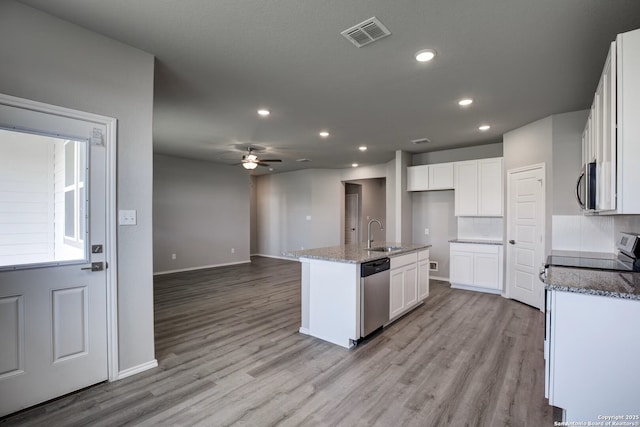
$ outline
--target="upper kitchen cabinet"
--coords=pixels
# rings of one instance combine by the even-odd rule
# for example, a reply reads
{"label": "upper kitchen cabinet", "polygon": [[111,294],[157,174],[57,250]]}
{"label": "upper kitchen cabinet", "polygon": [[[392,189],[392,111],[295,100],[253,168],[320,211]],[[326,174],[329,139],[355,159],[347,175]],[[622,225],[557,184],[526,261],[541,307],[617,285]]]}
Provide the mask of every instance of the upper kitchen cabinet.
{"label": "upper kitchen cabinet", "polygon": [[420,191],[439,190],[454,189],[454,163],[441,163],[439,164],[412,166],[407,168],[407,191]]}
{"label": "upper kitchen cabinet", "polygon": [[640,42],[640,29],[618,35],[616,39],[611,45],[593,101],[589,117],[582,137],[583,151],[583,163],[588,176],[593,169],[587,165],[595,163],[595,177],[589,176],[585,177],[586,186],[587,210],[604,214],[640,214],[640,200],[635,193],[633,184],[640,179],[640,169],[637,165],[640,161],[640,119]]}
{"label": "upper kitchen cabinet", "polygon": [[499,217],[503,216],[503,158],[491,158],[485,159],[457,162],[455,166],[455,216],[482,216],[487,217],[494,216]]}

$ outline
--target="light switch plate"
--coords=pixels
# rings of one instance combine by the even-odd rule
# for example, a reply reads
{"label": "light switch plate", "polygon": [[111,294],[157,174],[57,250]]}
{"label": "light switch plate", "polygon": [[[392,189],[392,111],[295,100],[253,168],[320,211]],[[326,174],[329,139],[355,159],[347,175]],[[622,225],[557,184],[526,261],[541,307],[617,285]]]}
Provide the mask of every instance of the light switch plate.
{"label": "light switch plate", "polygon": [[119,225],[126,225],[130,226],[133,225],[137,225],[137,211],[135,210],[120,210],[119,213]]}

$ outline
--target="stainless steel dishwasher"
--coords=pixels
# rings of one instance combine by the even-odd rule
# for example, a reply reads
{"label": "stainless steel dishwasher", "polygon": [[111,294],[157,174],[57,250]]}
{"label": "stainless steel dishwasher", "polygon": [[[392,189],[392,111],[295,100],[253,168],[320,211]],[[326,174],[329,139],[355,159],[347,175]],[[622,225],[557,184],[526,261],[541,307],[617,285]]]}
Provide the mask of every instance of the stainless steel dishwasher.
{"label": "stainless steel dishwasher", "polygon": [[361,264],[361,337],[365,337],[377,329],[383,326],[389,319],[389,314],[390,262],[390,258],[383,258]]}

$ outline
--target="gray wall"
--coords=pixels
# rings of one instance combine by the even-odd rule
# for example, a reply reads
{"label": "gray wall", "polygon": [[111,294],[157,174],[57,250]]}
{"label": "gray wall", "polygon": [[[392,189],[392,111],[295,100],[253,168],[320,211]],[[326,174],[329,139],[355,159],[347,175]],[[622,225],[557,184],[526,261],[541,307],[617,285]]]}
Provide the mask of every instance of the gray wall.
{"label": "gray wall", "polygon": [[573,215],[582,213],[575,197],[575,186],[582,167],[582,143],[581,136],[587,120],[589,109],[552,116],[553,124],[552,128],[553,180],[553,215]]}
{"label": "gray wall", "polygon": [[119,361],[121,371],[154,360],[152,253],[152,115],[154,58],[148,54],[10,0],[3,0],[0,5],[0,92],[15,96],[112,117],[118,119],[117,200],[119,209],[137,209],[137,226],[119,227],[117,234],[118,242],[118,281]]}
{"label": "gray wall", "polygon": [[366,242],[367,236],[367,224],[370,219],[377,219],[383,222],[385,230],[380,231],[377,225],[373,225],[373,234],[376,241],[382,241],[386,240],[386,230],[388,227],[386,220],[386,178],[373,178],[362,180],[348,181],[348,183],[355,184],[359,187],[360,219],[360,242]]}
{"label": "gray wall", "polygon": [[412,165],[418,165],[444,163],[459,161],[472,160],[486,158],[503,157],[503,143],[493,143],[477,146],[437,151],[415,154],[412,157]]}
{"label": "gray wall", "polygon": [[[215,266],[250,261],[250,230],[247,226],[250,222],[250,185],[248,172],[241,167],[215,164],[210,162],[184,159],[165,155],[154,155],[154,241],[153,250],[154,272],[163,272]],[[176,254],[176,259],[172,260],[171,254]]]}
{"label": "gray wall", "polygon": [[[457,221],[454,211],[454,190],[412,192],[413,206],[413,242],[431,244],[430,255],[430,260],[438,262],[438,272],[430,272],[433,277],[449,279],[449,240],[457,237]],[[429,235],[424,234],[425,227],[429,229]]]}
{"label": "gray wall", "polygon": [[[431,261],[438,261],[438,272],[431,272],[432,276],[445,279],[449,278],[449,240],[457,237],[458,227],[454,209],[454,190],[442,191],[411,192],[413,217],[412,222],[412,242],[431,244],[430,257]],[[503,143],[495,143],[484,145],[423,153],[412,155],[412,165],[432,164],[498,157],[503,157]],[[430,235],[424,235],[424,228],[429,228]]]}
{"label": "gray wall", "polygon": [[[314,169],[260,176],[256,177],[256,254],[279,257],[288,251],[338,245],[344,241],[344,182],[373,178],[384,178],[388,171],[388,164],[353,169],[337,170],[326,170]],[[392,208],[388,203],[395,203],[395,197],[392,189],[390,198],[389,178],[385,186],[387,204],[386,213]],[[387,222],[392,226],[387,214]]]}
{"label": "gray wall", "polygon": [[[545,183],[545,237],[545,254],[550,252],[552,241],[552,222],[551,217],[553,210],[553,130],[553,120],[550,116],[504,134],[503,140],[505,179],[505,193],[507,190],[508,170],[536,164],[544,163],[546,176]],[[506,232],[507,222],[505,220],[505,238],[510,238]],[[507,210],[507,197],[505,197],[505,214]]]}

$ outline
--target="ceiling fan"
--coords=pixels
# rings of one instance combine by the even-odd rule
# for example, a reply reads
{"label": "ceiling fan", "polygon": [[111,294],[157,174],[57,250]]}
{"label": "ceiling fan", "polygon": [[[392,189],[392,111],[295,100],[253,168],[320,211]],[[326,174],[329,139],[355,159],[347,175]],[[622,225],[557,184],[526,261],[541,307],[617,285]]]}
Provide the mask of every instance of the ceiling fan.
{"label": "ceiling fan", "polygon": [[252,147],[248,147],[248,154],[242,156],[242,166],[246,169],[250,170],[254,169],[258,166],[270,166],[269,163],[278,163],[283,161],[280,159],[265,159],[261,160],[253,153],[254,149]]}

